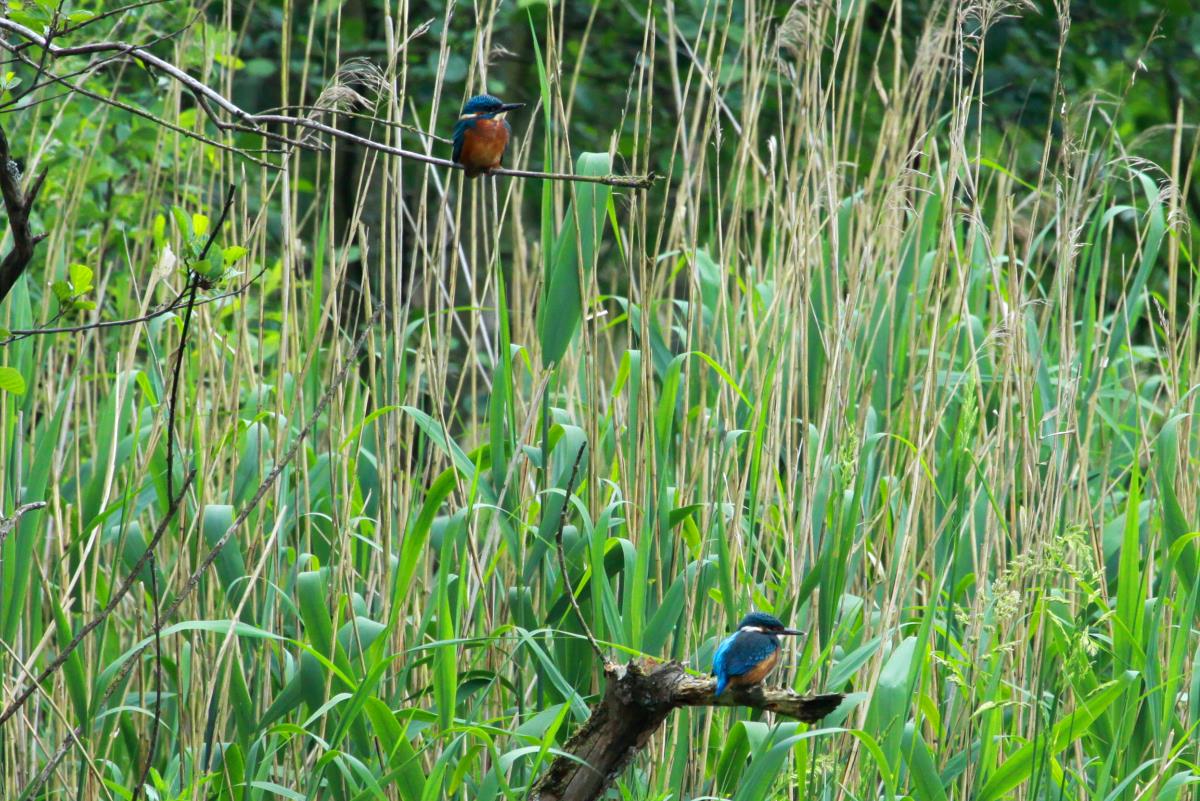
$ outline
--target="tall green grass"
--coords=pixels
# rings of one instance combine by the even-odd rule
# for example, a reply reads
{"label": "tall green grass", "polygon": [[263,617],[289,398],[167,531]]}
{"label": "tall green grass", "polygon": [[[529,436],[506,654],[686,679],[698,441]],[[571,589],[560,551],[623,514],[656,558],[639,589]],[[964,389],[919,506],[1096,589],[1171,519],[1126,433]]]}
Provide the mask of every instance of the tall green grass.
{"label": "tall green grass", "polygon": [[[552,12],[529,16],[540,101],[518,124],[517,163],[592,174],[670,168],[649,194],[505,179],[468,182],[413,163],[301,153],[272,173],[159,129],[155,149],[172,155],[123,180],[146,204],[128,212],[120,248],[88,238],[97,218],[53,153],[44,259],[0,308],[0,326],[27,329],[57,311],[45,284],[81,261],[96,267],[100,320],[131,316],[179,291],[182,275],[152,267],[186,244],[168,209],[211,215],[230,180],[240,187],[233,216],[218,245],[246,247],[244,272],[263,275],[243,296],[197,307],[183,363],[177,459],[199,470],[156,561],[165,609],[295,441],[377,303],[385,308],[362,359],[300,450],[163,630],[163,686],[153,685],[149,575],[0,732],[0,797],[127,799],[140,771],[156,699],[163,712],[147,796],[159,799],[521,799],[602,691],[600,667],[566,598],[553,536],[566,503],[565,562],[589,628],[614,657],[677,658],[706,673],[715,644],[747,609],[772,610],[806,632],[772,680],[803,690],[845,691],[851,700],[818,729],[742,710],[679,709],[617,785],[618,798],[1176,799],[1194,796],[1200,711],[1196,455],[1197,285],[1180,193],[1192,166],[1139,161],[1086,97],[1058,107],[1040,165],[978,124],[983,77],[963,64],[979,20],[963,2],[887,22],[924,30],[913,53],[867,52],[853,4],[796,3],[785,13],[748,1],[744,36],[729,36],[730,3],[651,9],[625,94],[613,87],[614,127],[585,142],[568,124],[575,84],[562,79],[590,46]],[[0,392],[1,509],[44,498],[50,506],[26,516],[0,550],[0,701],[5,705],[107,602],[167,509],[165,401],[182,319],[169,314],[143,326],[22,339],[0,347],[0,363],[21,371],[26,393]],[[440,107],[414,110],[403,95],[409,61],[450,55],[398,7],[390,10],[381,117],[446,130],[461,88],[439,82]],[[94,112],[98,143],[126,118],[82,98],[34,108],[16,123],[31,143],[65,136],[73,113]],[[315,41],[338,42],[339,15],[315,17],[313,37],[286,15],[282,49],[321,71]],[[197,26],[168,45],[199,74]],[[349,210],[325,191],[350,169],[359,189]],[[43,784],[28,790],[74,727],[81,733]],[[101,145],[78,152],[74,173],[85,175],[108,156]],[[308,84],[281,81],[287,102],[310,103]],[[188,102],[170,89],[157,112],[174,119]],[[487,64],[472,63],[469,92],[481,88]],[[581,482],[567,486],[582,446]]]}

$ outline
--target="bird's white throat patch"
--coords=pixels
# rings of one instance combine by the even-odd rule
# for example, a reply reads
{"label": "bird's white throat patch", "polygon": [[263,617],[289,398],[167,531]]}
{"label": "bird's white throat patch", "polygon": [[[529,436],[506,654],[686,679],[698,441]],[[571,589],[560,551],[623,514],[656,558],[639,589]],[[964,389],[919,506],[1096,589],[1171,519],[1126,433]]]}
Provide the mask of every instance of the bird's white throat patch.
{"label": "bird's white throat patch", "polygon": [[490,114],[492,118],[499,119],[504,118],[508,111],[506,110],[495,112],[483,112],[467,113],[460,116],[460,121],[463,120],[478,119],[485,116],[486,114]]}

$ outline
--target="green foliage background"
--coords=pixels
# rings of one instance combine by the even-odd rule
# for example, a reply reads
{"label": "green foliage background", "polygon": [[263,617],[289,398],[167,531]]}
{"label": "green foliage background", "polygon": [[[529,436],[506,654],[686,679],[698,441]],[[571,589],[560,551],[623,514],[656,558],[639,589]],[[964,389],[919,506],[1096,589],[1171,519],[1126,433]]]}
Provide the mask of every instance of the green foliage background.
{"label": "green foliage background", "polygon": [[[564,593],[573,586],[588,624],[612,658],[672,658],[707,673],[714,647],[747,609],[770,610],[804,631],[770,681],[849,698],[814,728],[748,710],[679,709],[611,791],[617,799],[1175,799],[1195,796],[1200,715],[1197,528],[1197,287],[1191,227],[1200,210],[1194,179],[1200,17],[1189,2],[717,2],[165,2],[142,5],[7,0],[6,19],[69,46],[108,40],[142,44],[253,113],[279,107],[394,146],[442,157],[461,100],[483,89],[523,103],[508,163],[532,170],[660,175],[649,191],[528,179],[479,179],[339,141],[308,150],[217,127],[180,83],[138,59],[88,53],[44,60],[7,27],[0,119],[26,177],[47,170],[34,228],[50,234],[0,314],[0,515],[39,500],[0,545],[0,715],[0,798],[521,799],[603,692],[602,670]],[[202,276],[198,306],[152,316]],[[99,622],[23,702],[15,700],[95,621]],[[181,366],[174,432],[167,411],[177,353]],[[186,487],[178,518],[169,518],[169,487]],[[165,520],[153,562],[133,570]],[[554,544],[565,506],[563,577]],[[230,218],[218,226],[227,186],[235,186]],[[130,575],[134,591],[105,610]]]}

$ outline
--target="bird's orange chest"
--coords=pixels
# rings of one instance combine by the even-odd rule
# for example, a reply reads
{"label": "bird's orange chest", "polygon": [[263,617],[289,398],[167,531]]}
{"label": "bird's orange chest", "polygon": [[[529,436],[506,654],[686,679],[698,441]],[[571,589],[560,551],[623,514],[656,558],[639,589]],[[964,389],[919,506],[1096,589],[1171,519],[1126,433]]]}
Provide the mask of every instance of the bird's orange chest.
{"label": "bird's orange chest", "polygon": [[748,686],[758,684],[768,675],[778,662],[780,649],[776,649],[769,655],[744,674],[730,677],[730,684]]}
{"label": "bird's orange chest", "polygon": [[464,134],[461,162],[467,165],[488,168],[498,166],[509,139],[508,127],[502,119],[478,119]]}

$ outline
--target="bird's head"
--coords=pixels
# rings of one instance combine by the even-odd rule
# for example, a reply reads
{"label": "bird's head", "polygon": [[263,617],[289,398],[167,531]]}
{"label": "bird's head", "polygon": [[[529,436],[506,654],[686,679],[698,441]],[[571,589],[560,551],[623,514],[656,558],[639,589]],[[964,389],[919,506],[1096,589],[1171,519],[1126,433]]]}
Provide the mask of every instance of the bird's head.
{"label": "bird's head", "polygon": [[800,635],[801,631],[786,627],[777,617],[761,612],[753,612],[746,615],[739,624],[739,631],[755,631],[775,635]]}
{"label": "bird's head", "polygon": [[524,103],[506,103],[492,95],[485,94],[473,97],[467,101],[462,110],[461,119],[494,118],[512,110],[522,108]]}

